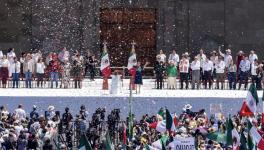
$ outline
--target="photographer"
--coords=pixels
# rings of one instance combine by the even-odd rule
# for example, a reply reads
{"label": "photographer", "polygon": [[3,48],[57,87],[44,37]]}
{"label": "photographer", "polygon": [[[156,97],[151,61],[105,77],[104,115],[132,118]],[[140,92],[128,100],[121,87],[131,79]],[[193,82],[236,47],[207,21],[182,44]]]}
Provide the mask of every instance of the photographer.
{"label": "photographer", "polygon": [[72,119],[73,119],[72,115],[69,111],[69,109],[67,106],[65,109],[65,113],[63,113],[62,118],[62,131],[63,129],[66,137],[67,146],[70,148],[72,148],[73,145],[72,144]]}

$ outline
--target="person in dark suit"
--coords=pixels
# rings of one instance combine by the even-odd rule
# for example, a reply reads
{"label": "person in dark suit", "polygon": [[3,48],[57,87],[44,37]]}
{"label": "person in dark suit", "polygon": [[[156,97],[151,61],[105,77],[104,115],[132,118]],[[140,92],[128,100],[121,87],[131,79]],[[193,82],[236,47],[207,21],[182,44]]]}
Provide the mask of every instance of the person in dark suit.
{"label": "person in dark suit", "polygon": [[98,62],[96,58],[95,59],[95,55],[91,55],[88,60],[88,64],[89,68],[88,66],[90,73],[90,80],[93,81],[94,81],[94,79],[96,72],[96,65]]}
{"label": "person in dark suit", "polygon": [[154,73],[156,77],[156,81],[157,89],[162,89],[163,81],[163,80],[165,69],[164,63],[161,61],[160,61],[161,59],[158,55],[157,60],[154,65]]}

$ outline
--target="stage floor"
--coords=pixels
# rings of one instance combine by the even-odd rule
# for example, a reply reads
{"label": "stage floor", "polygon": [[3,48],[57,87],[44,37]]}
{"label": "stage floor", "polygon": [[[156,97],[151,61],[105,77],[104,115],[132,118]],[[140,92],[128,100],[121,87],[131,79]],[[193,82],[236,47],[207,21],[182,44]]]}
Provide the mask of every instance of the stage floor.
{"label": "stage floor", "polygon": [[[125,79],[121,91],[123,92],[116,95],[109,94],[109,91],[104,91],[101,89],[102,85],[102,80],[98,79],[92,82],[85,81],[82,89],[40,89],[36,88],[32,89],[27,89],[23,88],[19,89],[0,89],[0,105],[4,105],[11,109],[15,109],[18,104],[23,104],[27,110],[31,110],[32,105],[37,105],[40,112],[44,112],[49,105],[54,105],[56,109],[63,112],[65,107],[70,107],[73,114],[77,114],[79,110],[80,105],[84,104],[87,108],[89,113],[91,114],[99,107],[105,107],[108,114],[112,109],[119,108],[122,113],[121,115],[124,119],[128,113],[128,108],[129,92],[128,87],[129,81]],[[170,90],[166,89],[160,90],[154,89],[154,80],[149,79],[145,79],[142,88],[141,93],[137,94],[133,90],[133,111],[137,117],[147,113],[155,115],[160,107],[167,107],[172,112],[181,113],[184,105],[189,104],[193,105],[193,112],[205,108],[208,114],[213,114],[212,106],[217,106],[221,105],[221,111],[227,115],[229,114],[233,114],[240,110],[243,101],[247,95],[247,91],[243,90],[191,90]],[[262,91],[259,91],[259,97],[262,98]],[[260,104],[258,110],[262,110]]]}

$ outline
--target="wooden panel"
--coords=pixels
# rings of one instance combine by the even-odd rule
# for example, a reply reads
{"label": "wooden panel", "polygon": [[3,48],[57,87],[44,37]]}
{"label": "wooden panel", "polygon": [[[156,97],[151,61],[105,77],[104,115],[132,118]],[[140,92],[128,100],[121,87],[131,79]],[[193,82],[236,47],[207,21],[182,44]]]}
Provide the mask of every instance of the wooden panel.
{"label": "wooden panel", "polygon": [[147,60],[152,62],[156,59],[152,57],[154,56],[156,47],[156,30],[155,26],[156,22],[156,13],[155,9],[151,9],[133,8],[130,9],[126,8],[117,8],[111,9],[105,8],[107,9],[101,9],[100,19],[101,33],[101,42],[106,41],[108,42],[108,46],[110,59],[112,66],[126,66],[127,62],[128,56],[131,50],[131,44],[133,40],[137,43],[136,49],[138,60],[143,61]]}

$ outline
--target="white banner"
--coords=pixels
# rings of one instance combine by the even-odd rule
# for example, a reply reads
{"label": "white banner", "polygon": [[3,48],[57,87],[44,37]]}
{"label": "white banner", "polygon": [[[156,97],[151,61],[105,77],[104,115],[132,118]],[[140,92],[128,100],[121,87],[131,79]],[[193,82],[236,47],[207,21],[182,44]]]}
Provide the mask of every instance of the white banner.
{"label": "white banner", "polygon": [[169,144],[169,147],[173,150],[195,150],[195,139],[192,137],[188,137],[190,138],[178,138],[174,139],[174,141],[173,142]]}

